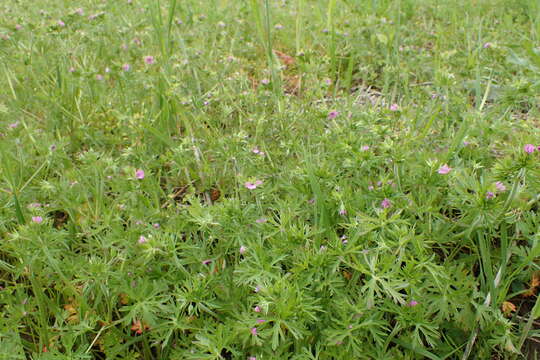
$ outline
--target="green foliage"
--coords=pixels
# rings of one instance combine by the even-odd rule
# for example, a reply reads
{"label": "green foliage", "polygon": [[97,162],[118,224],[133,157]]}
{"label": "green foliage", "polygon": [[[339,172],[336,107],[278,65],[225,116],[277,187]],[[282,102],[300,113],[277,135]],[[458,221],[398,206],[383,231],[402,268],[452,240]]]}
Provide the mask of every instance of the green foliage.
{"label": "green foliage", "polygon": [[[540,20],[536,1],[335,0],[251,1],[142,0],[61,2],[37,0],[2,2],[0,9],[6,20],[0,26],[0,359],[344,359],[459,359],[520,358],[539,335],[540,241],[539,52]],[[525,144],[535,144],[534,152],[525,152]]]}

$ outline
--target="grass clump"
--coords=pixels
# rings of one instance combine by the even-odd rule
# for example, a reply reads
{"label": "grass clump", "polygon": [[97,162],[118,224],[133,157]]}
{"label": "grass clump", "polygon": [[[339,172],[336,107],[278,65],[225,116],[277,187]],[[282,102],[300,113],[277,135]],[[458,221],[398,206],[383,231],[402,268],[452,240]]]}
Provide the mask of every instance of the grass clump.
{"label": "grass clump", "polygon": [[539,234],[540,145],[539,116],[540,18],[536,1],[450,1],[414,0],[357,2],[341,0],[251,1],[80,1],[76,7],[66,1],[3,2],[0,11],[7,15],[0,28],[0,359],[515,359],[536,356],[539,330],[540,243]]}

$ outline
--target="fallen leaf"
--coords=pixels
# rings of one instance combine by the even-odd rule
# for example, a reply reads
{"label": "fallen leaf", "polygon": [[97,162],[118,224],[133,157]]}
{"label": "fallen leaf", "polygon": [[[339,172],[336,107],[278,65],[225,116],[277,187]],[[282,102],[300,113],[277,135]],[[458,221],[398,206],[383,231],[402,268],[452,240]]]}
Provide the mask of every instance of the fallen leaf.
{"label": "fallen leaf", "polygon": [[294,58],[280,51],[276,50],[274,50],[275,53],[278,57],[283,63],[284,65],[289,66],[293,65],[295,62]]}
{"label": "fallen leaf", "polygon": [[132,331],[136,331],[134,332],[139,335],[143,333],[143,331],[146,331],[150,329],[150,328],[151,327],[143,322],[142,324],[140,320],[134,320],[131,329]]}
{"label": "fallen leaf", "polygon": [[516,306],[512,303],[508,301],[504,301],[502,305],[502,310],[505,315],[508,316],[511,312],[515,312],[516,310]]}

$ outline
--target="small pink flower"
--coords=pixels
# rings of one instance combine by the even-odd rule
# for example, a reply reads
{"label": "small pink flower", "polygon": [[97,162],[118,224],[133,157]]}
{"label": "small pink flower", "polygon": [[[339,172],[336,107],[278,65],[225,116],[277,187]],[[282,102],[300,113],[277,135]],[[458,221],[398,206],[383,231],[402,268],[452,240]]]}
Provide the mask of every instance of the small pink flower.
{"label": "small pink flower", "polygon": [[246,182],[244,185],[246,188],[251,190],[256,189],[260,184],[261,186],[263,182],[260,180],[258,180],[253,183],[249,182]]}
{"label": "small pink flower", "polygon": [[59,25],[57,26],[64,27],[65,25],[65,24],[62,20],[58,20],[57,24]]}
{"label": "small pink flower", "polygon": [[394,103],[390,106],[390,110],[394,112],[398,111],[399,109],[399,108],[398,104]]}
{"label": "small pink flower", "polygon": [[366,145],[365,145],[361,147],[361,150],[364,151],[368,151],[370,148],[370,146]]}
{"label": "small pink flower", "polygon": [[259,306],[255,306],[253,310],[255,310],[253,311],[258,313],[261,312],[261,308]]}
{"label": "small pink flower", "polygon": [[500,192],[504,192],[506,190],[506,186],[501,182],[499,181],[495,183],[495,185],[496,189]]}
{"label": "small pink flower", "polygon": [[391,201],[387,198],[385,198],[381,203],[381,207],[384,209],[390,208],[392,205]]}
{"label": "small pink flower", "polygon": [[151,65],[155,63],[155,60],[153,56],[145,56],[144,59],[145,63],[149,65]]}
{"label": "small pink flower", "polygon": [[369,185],[368,188],[368,190],[373,191],[374,190],[374,186],[373,185]]}
{"label": "small pink flower", "polygon": [[253,153],[258,154],[260,153],[260,151],[256,146],[252,151]]}
{"label": "small pink flower", "polygon": [[536,147],[534,145],[530,144],[526,144],[524,147],[524,151],[527,153],[533,153],[536,149]]}
{"label": "small pink flower", "polygon": [[160,224],[158,223],[154,223],[153,226],[155,229],[159,229],[160,228]]}
{"label": "small pink flower", "polygon": [[18,127],[19,123],[18,121],[13,123],[12,123],[7,126],[12,129],[13,129],[17,127]]}
{"label": "small pink flower", "polygon": [[327,116],[328,119],[331,120],[335,119],[339,114],[339,112],[334,110],[332,111],[330,111]]}
{"label": "small pink flower", "polygon": [[241,254],[244,254],[246,252],[247,248],[245,246],[241,246],[239,250],[240,255]]}
{"label": "small pink flower", "polygon": [[260,291],[260,288],[261,287],[257,286],[254,288],[254,292],[257,293]]}
{"label": "small pink flower", "polygon": [[492,43],[488,42],[487,42],[483,44],[483,48],[486,48],[484,49],[492,47]]}
{"label": "small pink flower", "polygon": [[252,327],[250,331],[252,335],[256,336],[257,334],[257,329],[256,327]]}
{"label": "small pink flower", "polygon": [[207,265],[212,262],[211,261],[210,259],[209,259],[205,260],[203,260],[202,263],[203,265]]}
{"label": "small pink flower", "polygon": [[144,170],[140,169],[137,169],[135,173],[135,177],[140,180],[144,179],[145,178],[145,174]]}
{"label": "small pink flower", "polygon": [[141,220],[137,220],[136,222],[135,220],[135,225],[142,225],[143,223],[143,221]]}
{"label": "small pink flower", "polygon": [[260,224],[262,223],[266,223],[267,221],[267,219],[265,218],[258,218],[260,219],[256,219],[255,222]]}
{"label": "small pink flower", "polygon": [[343,216],[347,214],[347,213],[346,209],[340,209],[339,214]]}
{"label": "small pink flower", "polygon": [[262,319],[257,319],[257,323],[261,324],[266,322],[266,320]]}
{"label": "small pink flower", "polygon": [[16,30],[21,30],[22,29],[22,25],[18,24],[16,24],[15,27]]}
{"label": "small pink flower", "polygon": [[439,168],[438,171],[439,174],[447,174],[453,169],[451,168],[446,164],[445,164]]}
{"label": "small pink flower", "polygon": [[489,191],[486,194],[486,199],[492,199],[496,196],[495,195],[493,192]]}
{"label": "small pink flower", "polygon": [[125,64],[122,66],[122,70],[127,72],[128,71],[130,70],[130,66],[129,64]]}
{"label": "small pink flower", "polygon": [[266,85],[268,85],[270,82],[270,80],[266,78],[265,78],[261,80],[261,84]]}
{"label": "small pink flower", "polygon": [[251,356],[247,359],[250,360],[257,360],[255,356]]}
{"label": "small pink flower", "polygon": [[407,306],[412,307],[417,306],[419,303],[417,301],[413,300],[411,300],[407,305]]}
{"label": "small pink flower", "polygon": [[32,221],[35,223],[39,224],[43,222],[43,218],[40,216],[34,216],[33,218],[32,216]]}
{"label": "small pink flower", "polygon": [[139,245],[140,244],[143,244],[147,242],[147,238],[145,236],[141,235],[138,240]]}

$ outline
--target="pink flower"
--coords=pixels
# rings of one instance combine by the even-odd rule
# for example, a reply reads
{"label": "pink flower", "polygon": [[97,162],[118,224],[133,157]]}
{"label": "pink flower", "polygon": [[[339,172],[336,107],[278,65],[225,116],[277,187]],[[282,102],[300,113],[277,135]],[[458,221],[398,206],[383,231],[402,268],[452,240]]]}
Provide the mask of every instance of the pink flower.
{"label": "pink flower", "polygon": [[122,70],[127,72],[128,71],[130,70],[130,66],[129,64],[125,64],[122,66]]}
{"label": "pink flower", "polygon": [[21,30],[22,29],[22,25],[18,24],[16,24],[15,27],[16,30]]}
{"label": "pink flower", "polygon": [[245,246],[241,246],[239,250],[240,255],[241,254],[244,254],[246,252],[247,248]]}
{"label": "pink flower", "polygon": [[370,148],[370,146],[366,145],[365,145],[361,147],[361,150],[364,151],[368,151]]}
{"label": "pink flower", "polygon": [[153,56],[145,56],[144,59],[145,63],[149,65],[151,65],[155,63],[155,60]]}
{"label": "pink flower", "polygon": [[43,222],[43,218],[40,216],[34,216],[33,218],[32,216],[32,221],[35,223],[39,224]]}
{"label": "pink flower", "polygon": [[399,108],[398,104],[394,103],[390,106],[390,110],[396,112],[394,111],[398,111],[399,109]]}
{"label": "pink flower", "polygon": [[160,224],[158,223],[154,223],[153,226],[155,229],[159,229],[160,228]]}
{"label": "pink flower", "polygon": [[205,260],[203,260],[202,263],[203,265],[207,265],[212,262],[211,261],[210,259],[209,259]]}
{"label": "pink flower", "polygon": [[534,145],[530,144],[526,144],[524,147],[524,151],[527,153],[533,153],[536,149],[536,147]]}
{"label": "pink flower", "polygon": [[13,123],[12,123],[7,126],[12,129],[13,129],[17,127],[18,127],[19,123],[18,121]]}
{"label": "pink flower", "polygon": [[411,300],[407,305],[407,306],[412,307],[417,306],[419,303],[417,301],[413,300]]}
{"label": "pink flower", "polygon": [[261,324],[266,322],[266,320],[262,319],[257,319],[257,323]]}
{"label": "pink flower", "polygon": [[253,183],[249,182],[247,182],[243,185],[248,189],[252,190],[257,188],[260,184],[261,186],[263,182],[261,180],[257,180]]}
{"label": "pink flower", "polygon": [[267,221],[267,219],[265,218],[258,218],[260,219],[256,219],[255,222],[258,223],[266,223]]}
{"label": "pink flower", "polygon": [[252,335],[256,336],[257,334],[257,329],[256,327],[252,327],[250,331]]}
{"label": "pink flower", "polygon": [[250,360],[257,360],[255,356],[251,356],[247,359]]}
{"label": "pink flower", "polygon": [[57,24],[61,27],[64,27],[65,25],[65,24],[62,20],[58,20]]}
{"label": "pink flower", "polygon": [[489,48],[493,45],[489,42],[487,42],[483,44],[483,48]]}
{"label": "pink flower", "polygon": [[346,209],[340,209],[339,214],[343,216],[347,214],[347,213]]}
{"label": "pink flower", "polygon": [[491,199],[495,197],[495,194],[493,192],[489,191],[486,194],[486,199]]}
{"label": "pink flower", "polygon": [[138,240],[139,245],[140,244],[143,244],[147,242],[147,238],[145,236],[141,235]]}
{"label": "pink flower", "polygon": [[495,183],[495,186],[498,191],[503,192],[506,190],[506,186],[501,182],[499,181]]}
{"label": "pink flower", "polygon": [[453,169],[451,168],[446,164],[445,164],[439,168],[438,171],[439,174],[447,174]]}
{"label": "pink flower", "polygon": [[259,306],[255,306],[253,310],[255,310],[253,311],[258,313],[261,312],[261,308]]}
{"label": "pink flower", "polygon": [[339,114],[339,112],[334,110],[328,113],[327,118],[330,120],[335,119]]}
{"label": "pink flower", "polygon": [[261,84],[266,85],[268,85],[270,82],[270,80],[265,78],[261,80]]}
{"label": "pink flower", "polygon": [[381,203],[381,207],[384,209],[390,208],[392,205],[391,201],[387,198],[385,198]]}
{"label": "pink flower", "polygon": [[140,169],[137,169],[135,173],[135,177],[140,180],[144,179],[145,175],[145,174],[144,170]]}

